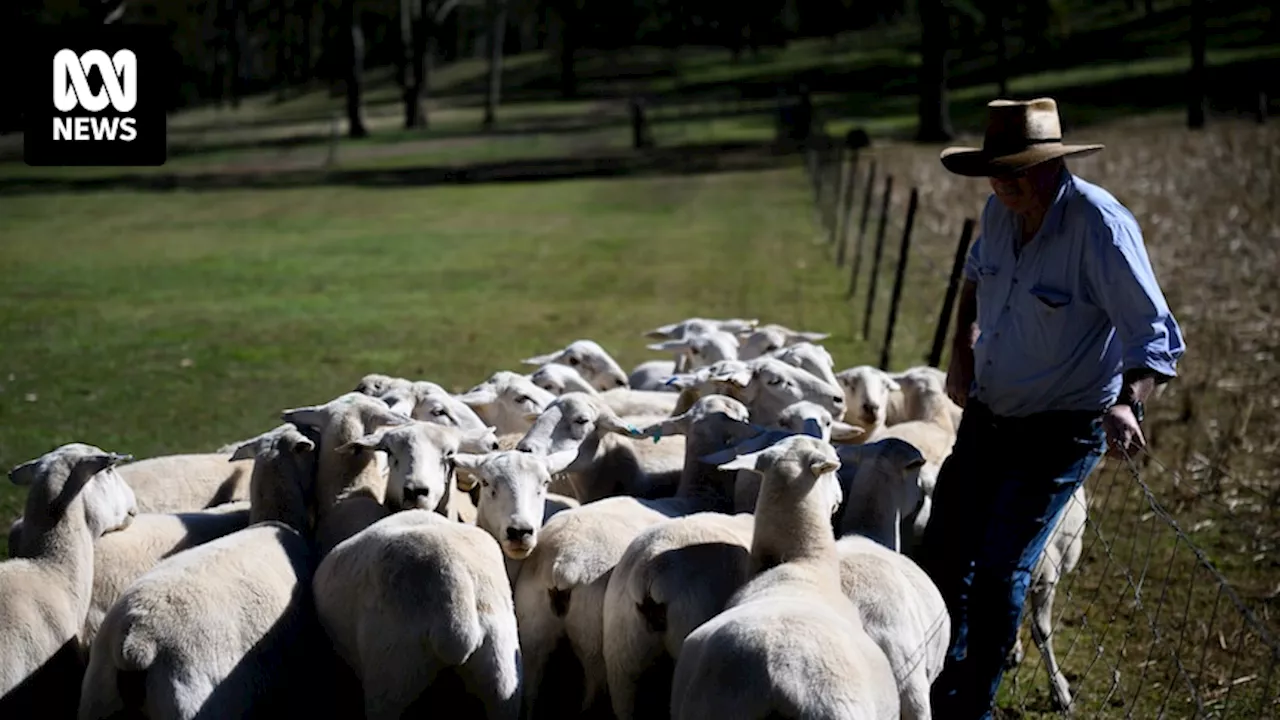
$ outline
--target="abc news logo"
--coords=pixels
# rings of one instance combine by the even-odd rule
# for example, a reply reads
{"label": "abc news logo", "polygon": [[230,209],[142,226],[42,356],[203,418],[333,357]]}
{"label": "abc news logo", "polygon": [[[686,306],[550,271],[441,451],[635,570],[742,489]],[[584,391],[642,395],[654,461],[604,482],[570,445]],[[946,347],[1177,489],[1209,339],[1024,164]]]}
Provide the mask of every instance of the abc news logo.
{"label": "abc news logo", "polygon": [[171,61],[164,53],[159,29],[142,26],[105,26],[96,28],[62,32],[53,27],[35,39],[31,57],[42,58],[37,65],[51,69],[51,73],[29,72],[25,106],[24,159],[28,165],[45,166],[91,165],[163,165],[167,148],[167,124],[164,99],[169,90],[164,71]]}

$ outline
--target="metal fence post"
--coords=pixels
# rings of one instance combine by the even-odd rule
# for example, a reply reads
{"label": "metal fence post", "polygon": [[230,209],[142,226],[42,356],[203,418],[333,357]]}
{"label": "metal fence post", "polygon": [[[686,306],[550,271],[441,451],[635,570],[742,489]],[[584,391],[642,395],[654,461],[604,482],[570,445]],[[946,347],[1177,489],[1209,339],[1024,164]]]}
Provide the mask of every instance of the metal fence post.
{"label": "metal fence post", "polygon": [[849,230],[853,215],[854,197],[854,189],[856,185],[856,175],[859,158],[859,150],[855,148],[851,150],[843,196],[840,206],[839,228],[836,234],[836,239],[839,244],[837,250],[836,263],[837,267],[844,267],[847,250]]}
{"label": "metal fence post", "polygon": [[880,369],[888,372],[891,348],[901,296],[905,270],[908,261],[911,235],[918,202],[918,190],[913,187],[911,191],[897,266],[885,336],[880,358]]}
{"label": "metal fence post", "polygon": [[877,232],[877,236],[872,266],[870,270],[870,281],[866,304],[862,334],[864,340],[868,339],[876,292],[878,271],[882,257],[883,245],[887,224],[893,181],[893,175],[887,175],[882,203],[880,221]]}
{"label": "metal fence post", "polygon": [[932,348],[927,360],[930,366],[939,368],[945,342],[950,324],[953,308],[968,250],[975,227],[975,220],[966,217],[956,251],[947,289],[933,340]]}
{"label": "metal fence post", "polygon": [[865,191],[862,212],[855,251],[851,267],[850,282],[846,295],[846,299],[854,297],[862,259],[864,242],[872,199],[877,169],[874,158],[870,164]]}

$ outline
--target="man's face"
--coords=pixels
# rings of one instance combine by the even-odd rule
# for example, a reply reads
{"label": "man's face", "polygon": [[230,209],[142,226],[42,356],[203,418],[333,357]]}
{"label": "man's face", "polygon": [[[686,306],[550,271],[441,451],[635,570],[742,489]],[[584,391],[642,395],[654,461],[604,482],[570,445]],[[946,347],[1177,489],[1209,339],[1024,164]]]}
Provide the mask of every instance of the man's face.
{"label": "man's face", "polygon": [[1035,165],[1020,172],[1003,174],[989,177],[991,188],[1004,206],[1012,212],[1019,214],[1025,214],[1041,208],[1049,203],[1052,198],[1047,196],[1053,185],[1060,167],[1060,162],[1049,161]]}

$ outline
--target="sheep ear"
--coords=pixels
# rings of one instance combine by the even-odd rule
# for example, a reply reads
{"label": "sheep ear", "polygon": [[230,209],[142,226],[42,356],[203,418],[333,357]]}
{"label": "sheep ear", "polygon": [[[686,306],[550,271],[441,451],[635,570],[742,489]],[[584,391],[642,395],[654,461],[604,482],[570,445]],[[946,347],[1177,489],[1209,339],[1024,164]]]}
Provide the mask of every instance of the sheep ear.
{"label": "sheep ear", "polygon": [[727,319],[719,322],[718,326],[720,330],[729,333],[739,335],[745,335],[753,332],[758,324],[758,319]]}
{"label": "sheep ear", "polygon": [[336,448],[337,452],[345,454],[351,454],[361,449],[374,450],[387,450],[383,444],[386,433],[385,429],[381,429],[370,434],[355,439]]}
{"label": "sheep ear", "polygon": [[457,400],[471,407],[490,405],[496,403],[498,399],[496,391],[491,387],[483,386],[479,386],[468,391],[468,392],[455,396]]}
{"label": "sheep ear", "polygon": [[680,388],[681,390],[690,388],[698,384],[698,378],[693,374],[687,372],[682,374],[677,374],[666,377],[664,384],[666,386]]}
{"label": "sheep ear", "polygon": [[252,459],[256,457],[259,445],[259,437],[243,443],[235,447],[230,456],[228,461],[234,461]]}
{"label": "sheep ear", "polygon": [[488,452],[498,450],[498,445],[495,427],[485,427],[460,432],[459,449],[465,452],[475,451],[482,454]]}
{"label": "sheep ear", "polygon": [[305,426],[321,430],[324,426],[327,410],[324,406],[308,406],[284,410],[281,414],[281,419],[286,423],[290,423],[300,427]]}
{"label": "sheep ear", "polygon": [[651,350],[667,352],[682,351],[688,349],[691,340],[688,337],[683,339],[671,339],[664,342],[648,344],[646,347]]}
{"label": "sheep ear", "polygon": [[457,452],[452,457],[452,462],[457,468],[475,472],[486,459],[486,455],[461,452]]}
{"label": "sheep ear", "polygon": [[540,456],[550,475],[555,475],[564,472],[572,465],[579,455],[579,449],[575,448],[554,453],[550,455]]}
{"label": "sheep ear", "polygon": [[631,426],[627,426],[631,431],[629,436],[640,438],[655,437],[655,442],[663,436],[678,435],[686,435],[688,431],[688,419],[687,414],[680,414],[638,429]]}
{"label": "sheep ear", "polygon": [[667,325],[661,326],[648,331],[644,333],[644,337],[656,339],[670,339],[676,332],[681,323],[673,323]]}
{"label": "sheep ear", "polygon": [[899,382],[887,375],[883,377],[886,388],[891,392],[897,392],[901,390],[901,386]]}
{"label": "sheep ear", "polygon": [[840,465],[839,461],[834,461],[824,458],[822,458],[810,464],[810,469],[816,478],[828,473],[833,472],[839,469]]}
{"label": "sheep ear", "polygon": [[722,470],[746,470],[760,474],[758,467],[759,461],[765,450],[760,450],[754,452],[746,453],[726,462],[721,463],[717,467]]}
{"label": "sheep ear", "polygon": [[622,422],[620,418],[611,411],[605,410],[598,415],[596,422],[596,427],[601,430],[613,433],[632,436],[632,426]]}
{"label": "sheep ear", "polygon": [[31,486],[38,476],[39,458],[21,464],[13,468],[9,473],[9,477],[12,483],[19,486]]}
{"label": "sheep ear", "polygon": [[800,339],[811,342],[818,342],[830,337],[830,333],[800,331],[793,334]]}
{"label": "sheep ear", "polygon": [[866,435],[866,431],[864,428],[840,421],[834,421],[831,430],[831,441],[834,443],[848,443],[855,442]]}
{"label": "sheep ear", "polygon": [[522,364],[539,366],[554,362],[561,352],[559,351],[553,353],[527,358],[521,361]]}
{"label": "sheep ear", "polygon": [[770,430],[745,440],[731,447],[712,454],[698,458],[702,463],[717,465],[731,460],[736,457],[759,454],[780,440],[789,437],[791,433],[783,431]]}

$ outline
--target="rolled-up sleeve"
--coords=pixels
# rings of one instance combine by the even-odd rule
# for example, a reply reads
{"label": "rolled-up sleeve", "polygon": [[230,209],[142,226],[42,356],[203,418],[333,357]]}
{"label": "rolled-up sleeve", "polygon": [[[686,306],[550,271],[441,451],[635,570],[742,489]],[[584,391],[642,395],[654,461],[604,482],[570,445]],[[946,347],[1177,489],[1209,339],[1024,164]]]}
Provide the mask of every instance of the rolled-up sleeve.
{"label": "rolled-up sleeve", "polygon": [[1097,223],[1085,262],[1090,290],[1096,302],[1108,316],[1115,328],[1121,347],[1122,372],[1146,367],[1168,378],[1177,376],[1176,366],[1185,349],[1182,332],[1171,312],[1156,278],[1144,245],[1141,232],[1131,215],[1124,213],[1104,218]]}

